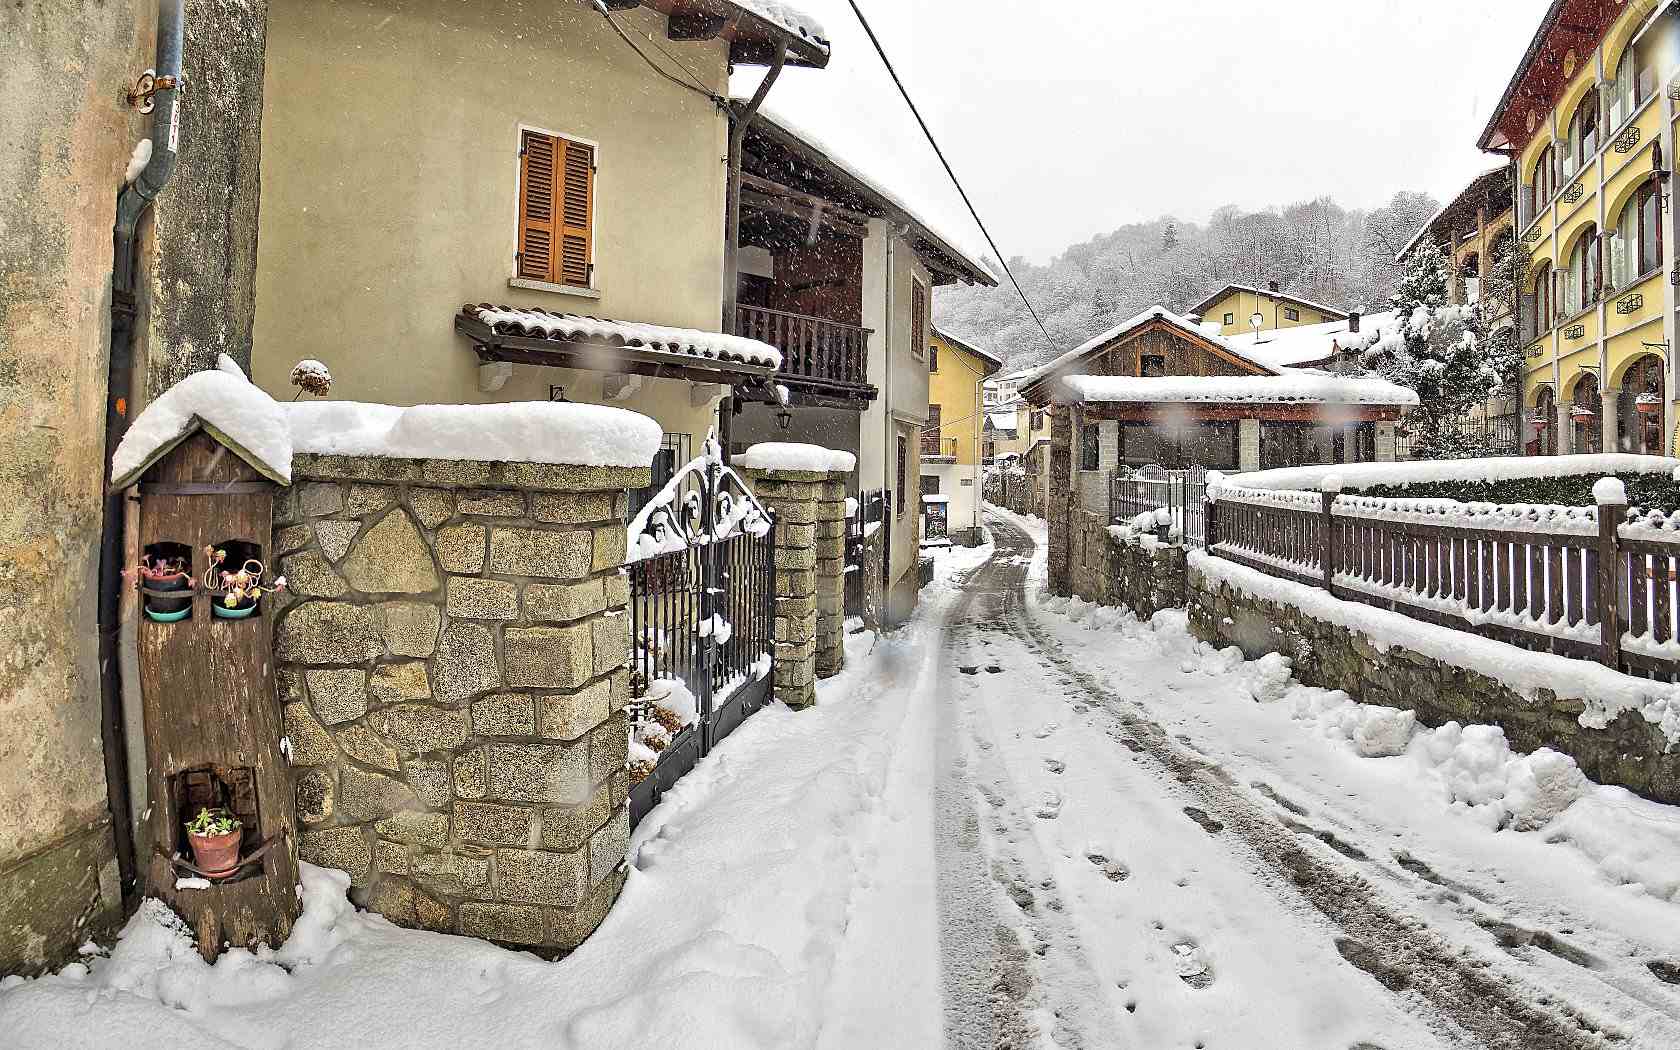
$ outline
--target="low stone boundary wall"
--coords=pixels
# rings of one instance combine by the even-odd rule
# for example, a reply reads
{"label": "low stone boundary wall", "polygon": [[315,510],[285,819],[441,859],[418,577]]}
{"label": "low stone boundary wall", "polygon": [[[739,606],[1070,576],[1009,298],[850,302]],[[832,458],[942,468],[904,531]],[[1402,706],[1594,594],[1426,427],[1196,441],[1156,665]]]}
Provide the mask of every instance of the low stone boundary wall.
{"label": "low stone boundary wall", "polygon": [[1104,516],[1072,506],[1067,555],[1066,592],[1097,604],[1129,607],[1140,619],[1148,619],[1162,609],[1184,607],[1186,599],[1186,556],[1183,546],[1161,543],[1152,537],[1117,538]]}
{"label": "low stone boundary wall", "polygon": [[[1315,603],[1336,599],[1220,561],[1220,578],[1210,574],[1198,553],[1188,570],[1190,624],[1196,637],[1217,645],[1238,645],[1250,659],[1275,651],[1292,657],[1295,675],[1301,682],[1344,691],[1358,701],[1416,711],[1420,722],[1433,727],[1452,721],[1500,725],[1514,750],[1529,752],[1545,746],[1572,756],[1587,776],[1601,783],[1619,785],[1663,803],[1680,803],[1680,750],[1670,750],[1661,730],[1635,710],[1622,711],[1600,729],[1580,724],[1588,705],[1583,697],[1560,695],[1564,688],[1535,688],[1531,697],[1479,669],[1395,645],[1375,644],[1369,634],[1277,598],[1259,597],[1230,582],[1230,576],[1248,573],[1267,581],[1256,590],[1296,586]],[[1354,603],[1338,602],[1369,623],[1392,617],[1417,629],[1457,633]],[[1567,660],[1576,674],[1610,675],[1637,688],[1643,683],[1594,664]],[[1551,661],[1565,658],[1507,647],[1518,661]],[[1502,644],[1465,635],[1461,646]]]}
{"label": "low stone boundary wall", "polygon": [[401,925],[465,934],[555,955],[576,946],[600,923],[622,886],[628,838],[625,705],[630,694],[628,580],[619,570],[625,554],[625,490],[649,484],[649,469],[297,455],[293,486],[276,501],[274,551],[290,586],[277,605],[277,677],[305,860],[349,871],[358,900]]}

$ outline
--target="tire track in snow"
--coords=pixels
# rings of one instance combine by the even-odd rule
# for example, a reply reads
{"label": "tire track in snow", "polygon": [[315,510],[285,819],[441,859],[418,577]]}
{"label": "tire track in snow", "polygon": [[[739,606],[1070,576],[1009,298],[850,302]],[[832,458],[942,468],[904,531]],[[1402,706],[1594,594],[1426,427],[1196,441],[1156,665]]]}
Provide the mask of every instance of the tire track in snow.
{"label": "tire track in snow", "polygon": [[[1344,933],[1335,943],[1343,958],[1410,1003],[1421,1008],[1464,1043],[1499,1050],[1600,1050],[1626,1038],[1607,1023],[1590,1017],[1529,983],[1523,976],[1458,947],[1419,920],[1390,910],[1362,874],[1302,847],[1299,837],[1259,804],[1245,795],[1224,769],[1177,742],[1134,703],[1123,698],[1073,660],[1017,605],[1009,606],[1005,616],[1010,632],[1087,696],[1090,702],[1107,710],[1125,730],[1123,742],[1136,753],[1151,760],[1198,801],[1204,815],[1217,820],[1225,833],[1239,839],[1270,869],[1279,892],[1293,893]],[[1030,554],[1037,544],[1016,524],[994,515],[989,520],[999,554]]]}

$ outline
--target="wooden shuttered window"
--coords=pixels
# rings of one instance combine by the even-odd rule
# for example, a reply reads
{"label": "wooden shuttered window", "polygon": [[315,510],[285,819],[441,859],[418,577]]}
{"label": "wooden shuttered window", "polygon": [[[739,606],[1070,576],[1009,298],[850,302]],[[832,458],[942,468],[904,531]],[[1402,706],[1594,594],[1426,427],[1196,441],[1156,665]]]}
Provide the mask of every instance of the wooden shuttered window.
{"label": "wooden shuttered window", "polygon": [[929,343],[926,324],[927,314],[927,289],[920,281],[912,279],[911,315],[913,351],[919,358],[926,353]]}
{"label": "wooden shuttered window", "polygon": [[595,168],[595,147],[537,131],[522,132],[519,204],[519,241],[517,273],[520,278],[579,287],[592,287],[593,253],[592,223]]}
{"label": "wooden shuttered window", "polygon": [[922,456],[937,456],[941,454],[941,427],[942,405],[929,403],[927,422],[922,432]]}

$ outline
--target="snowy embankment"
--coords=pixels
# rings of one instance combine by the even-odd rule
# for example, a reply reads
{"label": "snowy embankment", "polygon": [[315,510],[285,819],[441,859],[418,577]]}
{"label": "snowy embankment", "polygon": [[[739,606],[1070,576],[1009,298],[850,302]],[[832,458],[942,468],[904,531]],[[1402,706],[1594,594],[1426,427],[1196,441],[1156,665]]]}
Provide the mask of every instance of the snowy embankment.
{"label": "snowy embankment", "polygon": [[[1187,683],[1233,678],[1239,688],[1206,692],[1168,685],[1176,697],[1200,702],[1190,711],[1151,707],[1151,715],[1185,726],[1217,727],[1220,741],[1235,741],[1274,773],[1294,766],[1314,780],[1329,779],[1318,767],[1332,768],[1348,798],[1357,799],[1362,825],[1373,829],[1444,828],[1449,839],[1492,835],[1477,851],[1495,854],[1520,846],[1522,855],[1505,858],[1515,866],[1547,865],[1620,891],[1680,905],[1680,810],[1640,798],[1623,788],[1592,784],[1569,757],[1546,747],[1527,755],[1512,752],[1500,727],[1451,723],[1431,729],[1417,723],[1413,712],[1357,703],[1344,692],[1303,685],[1292,678],[1289,658],[1277,653],[1246,662],[1236,646],[1219,649],[1193,639],[1184,611],[1166,610],[1143,624],[1127,610],[1041,594],[1037,608],[1067,636],[1111,635],[1156,651],[1162,667],[1176,667]],[[1576,859],[1563,863],[1548,846],[1566,846]],[[1322,741],[1316,752],[1300,738]],[[1680,922],[1680,915],[1665,911],[1666,922]],[[1458,826],[1440,824],[1448,813]],[[1334,794],[1338,784],[1318,789]]]}
{"label": "snowy embankment", "polygon": [[19,1048],[159,1050],[205,1047],[300,1048],[355,1046],[363,1050],[475,1046],[553,1050],[674,1046],[727,1050],[939,1044],[937,932],[924,892],[933,879],[926,777],[931,766],[933,644],[926,624],[955,593],[949,574],[990,555],[986,547],[941,555],[938,580],[923,592],[924,613],[907,629],[878,642],[868,633],[848,636],[848,670],[818,685],[819,706],[798,714],[776,704],[753,716],[671,791],[635,832],[626,889],[600,929],[572,956],[554,963],[467,938],[401,929],[348,903],[343,873],[304,866],[304,918],[280,951],[230,951],[208,967],[162,907],[151,903],[133,918],[108,956],[90,946],[87,961],[40,980],[9,980],[0,995],[0,1045]]}

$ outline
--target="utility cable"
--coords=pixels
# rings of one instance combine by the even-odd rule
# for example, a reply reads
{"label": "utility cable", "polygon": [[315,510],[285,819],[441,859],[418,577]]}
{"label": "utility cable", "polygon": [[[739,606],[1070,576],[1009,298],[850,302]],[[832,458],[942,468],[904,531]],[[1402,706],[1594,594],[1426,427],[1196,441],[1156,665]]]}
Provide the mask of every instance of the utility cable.
{"label": "utility cable", "polygon": [[678,86],[701,95],[721,108],[727,106],[727,101],[704,86],[695,75],[661,47],[660,51],[674,62],[688,74],[692,83],[683,80],[655,62],[626,32],[613,17],[603,0],[593,0],[593,5],[622,40],[643,59],[650,69]]}
{"label": "utility cable", "polygon": [[998,246],[981,218],[885,52],[883,47],[855,0],[848,0],[850,6],[937,157],[1006,274],[1046,340],[1046,345],[1053,349],[1054,344],[1036,310],[1019,283]]}

